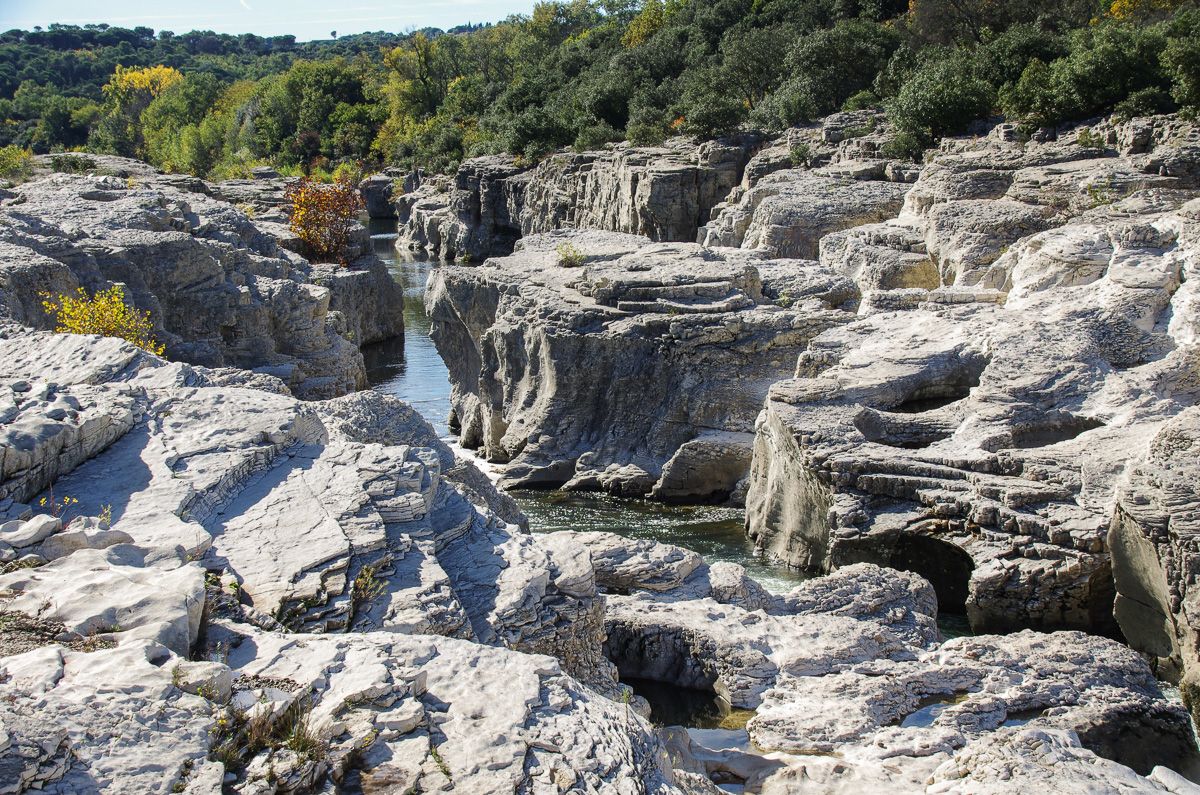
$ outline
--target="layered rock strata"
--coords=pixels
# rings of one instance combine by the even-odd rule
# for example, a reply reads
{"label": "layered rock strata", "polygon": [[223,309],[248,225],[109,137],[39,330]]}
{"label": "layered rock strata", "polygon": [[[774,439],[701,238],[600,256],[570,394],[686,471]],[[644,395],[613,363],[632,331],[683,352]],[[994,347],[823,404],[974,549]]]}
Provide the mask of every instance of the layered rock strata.
{"label": "layered rock strata", "polygon": [[[286,218],[281,209],[261,215],[244,204],[259,220],[252,220],[235,206],[209,195],[222,192],[197,180],[168,177],[150,172],[127,177],[54,175],[17,187],[0,207],[0,269],[5,313],[14,321],[40,329],[53,324],[41,305],[46,295],[73,294],[78,287],[92,292],[120,282],[136,307],[150,311],[156,335],[171,358],[209,367],[236,366],[278,376],[298,395],[308,398],[332,397],[365,386],[365,370],[356,346],[403,333],[399,290],[381,262],[373,257],[360,258],[353,267],[313,264],[279,245],[276,233],[285,238]],[[254,196],[270,193],[272,183],[255,183]]]}
{"label": "layered rock strata", "polygon": [[554,154],[533,168],[515,165],[511,158],[492,156],[465,161],[453,178],[431,181],[397,198],[397,213],[400,223],[398,246],[422,250],[446,260],[460,259],[477,260],[510,253],[516,241],[523,236],[560,229],[596,229],[640,235],[656,241],[690,241],[718,203],[741,181],[745,165],[761,141],[756,135],[745,135],[730,139],[697,144],[689,140],[674,140],[662,147],[634,147],[622,144],[602,151]]}
{"label": "layered rock strata", "polygon": [[1152,125],[1099,126],[1093,136],[1111,141],[1110,151],[1081,146],[1074,135],[1041,145],[1010,141],[1010,128],[996,128],[988,139],[946,143],[909,192],[899,218],[827,235],[819,241],[821,264],[857,282],[860,319],[819,336],[799,359],[796,378],[774,386],[760,417],[748,501],[748,531],[764,548],[793,564],[822,570],[863,560],[919,570],[937,586],[944,610],[964,610],[978,631],[1019,627],[1082,628],[1114,634],[1112,569],[1107,538],[1121,476],[1167,420],[1196,402],[1193,271],[1199,216],[1188,152],[1194,131],[1167,118]]}
{"label": "layered rock strata", "polygon": [[[736,492],[747,471],[754,421],[769,385],[791,373],[796,357],[816,334],[853,316],[836,308],[853,295],[852,284],[807,261],[768,259],[750,251],[704,249],[693,243],[652,244],[644,238],[614,233],[562,232],[525,238],[514,255],[476,267],[448,266],[433,270],[426,299],[435,344],[451,371],[453,418],[464,447],[477,448],[488,460],[504,463],[504,483],[512,485],[556,485],[673,500],[721,499]],[[582,253],[582,263],[563,263],[560,249],[567,244]]]}
{"label": "layered rock strata", "polygon": [[[565,541],[527,536],[485,508],[506,503],[482,477],[461,486],[447,477],[462,465],[422,419],[394,400],[371,394],[311,403],[253,387],[260,376],[167,363],[118,340],[34,333],[0,340],[0,373],[9,396],[3,436],[5,469],[0,510],[11,520],[0,526],[0,618],[7,628],[0,646],[5,686],[15,695],[0,710],[6,736],[2,763],[24,787],[71,793],[82,788],[217,791],[226,773],[205,760],[220,757],[237,772],[237,789],[252,792],[274,777],[301,791],[350,774],[372,782],[445,780],[483,788],[544,779],[565,789],[568,769],[600,791],[624,778],[643,781],[639,791],[665,791],[671,779],[646,724],[600,694],[616,693],[615,673],[601,655],[603,608],[586,551]],[[494,729],[479,725],[464,695],[494,686],[525,709],[496,714]],[[320,754],[284,742],[301,714]],[[133,733],[111,723],[110,709],[150,725],[166,709],[158,728]],[[285,733],[261,750],[249,738],[250,726]],[[86,694],[114,689],[126,696],[106,707]],[[610,724],[605,740],[580,742],[580,734]],[[537,752],[516,738],[543,734]],[[470,683],[463,674],[475,665],[486,682]],[[349,632],[364,633],[338,642],[325,633]],[[459,641],[420,639],[419,634],[447,635]],[[160,756],[151,750],[172,742],[174,750]]]}

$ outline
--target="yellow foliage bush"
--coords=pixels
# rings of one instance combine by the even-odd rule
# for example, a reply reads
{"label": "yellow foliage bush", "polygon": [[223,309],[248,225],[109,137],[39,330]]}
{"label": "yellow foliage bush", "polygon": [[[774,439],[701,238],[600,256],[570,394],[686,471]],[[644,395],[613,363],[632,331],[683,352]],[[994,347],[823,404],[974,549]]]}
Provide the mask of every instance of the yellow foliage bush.
{"label": "yellow foliage bush", "polygon": [[31,150],[14,145],[0,147],[0,177],[12,179],[21,179],[29,175],[33,165],[33,156]]}
{"label": "yellow foliage bush", "polygon": [[79,288],[75,296],[65,294],[43,300],[44,310],[56,320],[55,331],[59,333],[90,334],[120,338],[156,355],[162,355],[166,347],[155,340],[149,311],[140,311],[126,304],[124,290],[117,284],[90,297],[83,288]]}
{"label": "yellow foliage bush", "polygon": [[162,65],[142,68],[117,66],[112,77],[103,88],[105,95],[123,97],[145,92],[152,97],[158,97],[162,92],[183,80],[183,75],[179,70]]}
{"label": "yellow foliage bush", "polygon": [[314,257],[333,260],[346,265],[350,240],[363,201],[354,182],[343,178],[328,184],[322,184],[309,178],[303,178],[286,189],[285,196],[291,203],[290,228],[305,245]]}

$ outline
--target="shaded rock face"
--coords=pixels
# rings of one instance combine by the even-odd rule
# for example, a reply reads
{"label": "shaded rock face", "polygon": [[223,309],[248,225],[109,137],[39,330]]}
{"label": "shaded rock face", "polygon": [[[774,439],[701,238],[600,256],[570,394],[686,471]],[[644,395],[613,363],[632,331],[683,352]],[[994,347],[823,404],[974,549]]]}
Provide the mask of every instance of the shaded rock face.
{"label": "shaded rock face", "polygon": [[73,293],[78,286],[92,292],[122,282],[134,304],[151,312],[157,335],[172,358],[210,367],[233,366],[258,370],[281,378],[296,394],[306,398],[330,397],[365,386],[365,371],[356,344],[401,334],[403,325],[397,286],[378,260],[364,260],[361,267],[315,266],[278,246],[275,239],[232,206],[199,192],[185,192],[153,176],[119,178],[56,175],[20,186],[0,210],[0,266],[4,308],[11,319],[41,329],[53,323],[41,307],[42,293]]}
{"label": "shaded rock face", "polygon": [[[790,373],[797,355],[817,332],[850,319],[849,313],[833,309],[849,296],[849,285],[810,262],[768,260],[751,252],[704,250],[695,244],[651,244],[644,238],[612,233],[559,233],[526,238],[515,255],[476,267],[444,267],[433,271],[426,300],[434,341],[450,369],[454,418],[462,444],[505,466],[504,482],[511,485],[556,485],[673,500],[699,500],[728,497],[746,474],[755,416],[770,384]],[[586,256],[583,267],[561,267],[556,248],[567,241]]]}
{"label": "shaded rock face", "polygon": [[1197,703],[1197,680],[1200,675],[1200,649],[1197,644],[1196,594],[1193,588],[1196,568],[1200,560],[1196,546],[1197,491],[1195,474],[1200,446],[1200,411],[1190,409],[1164,425],[1149,445],[1148,453],[1130,470],[1126,482],[1122,484],[1109,535],[1117,593],[1115,615],[1130,642],[1152,656],[1163,675],[1181,679],[1185,697],[1195,714]]}
{"label": "shaded rock face", "polygon": [[531,168],[514,165],[512,158],[492,156],[465,161],[452,179],[434,179],[396,200],[400,226],[397,246],[423,250],[442,259],[481,260],[489,256],[509,254],[520,237],[562,229],[594,229],[641,235],[656,241],[689,241],[695,239],[697,228],[707,220],[711,209],[741,180],[746,163],[761,141],[758,137],[749,135],[699,144],[686,140],[676,140],[663,147],[632,147],[624,144],[599,152],[559,153]]}
{"label": "shaded rock face", "polygon": [[396,198],[398,229],[397,247],[423,251],[445,260],[464,259],[481,259],[495,253],[508,253],[520,235],[520,210],[525,168],[514,164],[512,157],[490,156],[465,161],[452,178],[441,176],[428,180]]}
{"label": "shaded rock face", "polygon": [[1033,741],[1051,744],[1057,762],[1054,792],[1099,779],[1146,792],[1192,787],[1168,768],[1187,769],[1197,757],[1184,708],[1165,701],[1149,668],[1136,653],[1116,642],[1075,632],[961,638],[941,644],[934,619],[938,608],[932,587],[916,575],[866,564],[853,564],[780,595],[767,594],[734,563],[705,564],[693,553],[666,543],[624,541],[609,533],[557,533],[590,552],[600,589],[608,592],[606,654],[625,675],[711,691],[732,707],[756,709],[747,726],[750,740],[766,757],[706,746],[703,739],[664,734],[676,766],[710,776],[733,775],[733,780],[759,792],[940,792],[929,781],[990,780],[987,765],[1005,770],[1004,781],[1046,778],[1046,764]]}
{"label": "shaded rock face", "polygon": [[1168,420],[1196,402],[1193,282],[1200,219],[1186,141],[1196,134],[1169,119],[1152,122],[1136,146],[1127,140],[1139,124],[1099,125],[1097,135],[1111,143],[1108,151],[1082,148],[1073,133],[1048,144],[1016,145],[1001,126],[984,139],[945,143],[910,190],[898,218],[827,234],[819,243],[821,264],[855,281],[861,296],[858,321],[822,333],[799,359],[795,379],[773,386],[758,424],[747,502],[747,530],[763,548],[795,565],[825,570],[860,560],[917,570],[935,584],[943,610],[966,612],[977,632],[1021,627],[1078,628],[1116,635],[1109,529],[1122,476]]}

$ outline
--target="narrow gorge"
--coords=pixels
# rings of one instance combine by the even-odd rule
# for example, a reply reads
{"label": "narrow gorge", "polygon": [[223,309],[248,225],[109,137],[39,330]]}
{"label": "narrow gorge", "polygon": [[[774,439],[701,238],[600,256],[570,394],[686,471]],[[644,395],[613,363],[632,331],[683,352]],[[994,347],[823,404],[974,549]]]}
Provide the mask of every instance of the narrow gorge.
{"label": "narrow gorge", "polygon": [[[1200,793],[1196,518],[1200,515],[1200,125],[1173,115],[1103,119],[1031,138],[1005,122],[945,140],[916,164],[884,154],[895,132],[881,112],[847,111],[787,132],[554,154],[535,164],[496,154],[465,161],[453,176],[387,171],[360,183],[367,213],[344,265],[312,262],[288,225],[287,178],[208,182],[101,155],[86,173],[59,173],[45,156],[30,179],[0,191],[0,468],[0,793],[584,793],[706,795],[721,793]],[[163,357],[110,337],[57,333],[41,306],[47,296],[119,285],[153,320]]]}

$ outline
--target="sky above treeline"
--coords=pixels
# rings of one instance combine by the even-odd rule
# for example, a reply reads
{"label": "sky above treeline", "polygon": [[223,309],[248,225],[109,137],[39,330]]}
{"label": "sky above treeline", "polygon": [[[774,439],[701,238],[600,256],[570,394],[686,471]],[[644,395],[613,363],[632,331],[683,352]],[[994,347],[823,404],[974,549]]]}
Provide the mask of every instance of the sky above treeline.
{"label": "sky above treeline", "polygon": [[143,26],[180,33],[192,30],[209,30],[230,34],[251,33],[266,36],[291,34],[302,40],[329,38],[334,30],[339,35],[381,30],[399,32],[429,27],[446,29],[468,23],[497,22],[514,13],[530,13],[534,0],[373,0],[194,0],[190,2],[171,2],[164,0],[0,0],[0,30],[25,29],[57,23],[74,24],[104,23],[127,28]]}

